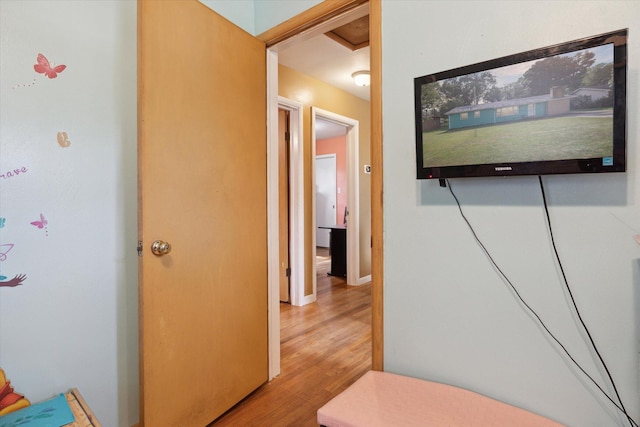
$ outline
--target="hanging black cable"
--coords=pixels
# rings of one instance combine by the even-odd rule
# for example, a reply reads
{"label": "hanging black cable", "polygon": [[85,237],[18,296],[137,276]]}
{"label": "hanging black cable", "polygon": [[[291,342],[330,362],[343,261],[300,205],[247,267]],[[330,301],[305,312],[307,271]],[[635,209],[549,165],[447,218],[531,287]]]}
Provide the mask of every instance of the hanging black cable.
{"label": "hanging black cable", "polygon": [[537,313],[524,299],[520,294],[515,286],[498,265],[486,247],[479,238],[473,227],[467,218],[463,211],[459,200],[455,194],[449,181],[447,179],[447,186],[456,203],[461,215],[471,232],[474,238],[491,263],[505,281],[528,312],[533,316],[546,332],[559,346],[571,361],[596,387],[616,408],[626,416],[630,424],[634,427],[639,427],[637,423],[630,417],[625,408],[612,399],[608,394],[585,370],[575,359],[566,348],[550,330]]}
{"label": "hanging black cable", "polygon": [[538,176],[542,196],[546,217],[548,227],[552,245],[558,265],[560,269],[565,287],[569,296],[578,319],[584,330],[588,338],[590,343],[607,375],[617,398],[620,404],[621,409],[632,426],[637,425],[632,419],[627,412],[623,402],[620,396],[615,383],[606,363],[605,362],[598,349],[586,324],[585,323],[579,310],[570,287],[556,246],[545,192],[542,177]]}

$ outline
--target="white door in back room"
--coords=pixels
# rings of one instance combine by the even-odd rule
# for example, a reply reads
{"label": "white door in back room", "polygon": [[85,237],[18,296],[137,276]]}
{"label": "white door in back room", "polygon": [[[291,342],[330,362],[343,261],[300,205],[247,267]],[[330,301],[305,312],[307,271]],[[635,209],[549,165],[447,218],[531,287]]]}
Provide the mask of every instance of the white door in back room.
{"label": "white door in back room", "polygon": [[316,246],[321,247],[329,247],[329,242],[330,230],[320,227],[329,227],[336,224],[336,154],[323,155],[316,156]]}

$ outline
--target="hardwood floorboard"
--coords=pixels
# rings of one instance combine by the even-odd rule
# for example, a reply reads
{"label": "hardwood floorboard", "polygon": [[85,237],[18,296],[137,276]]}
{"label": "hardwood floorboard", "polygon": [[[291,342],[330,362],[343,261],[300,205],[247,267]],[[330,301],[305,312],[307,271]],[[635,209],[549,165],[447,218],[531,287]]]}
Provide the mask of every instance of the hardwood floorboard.
{"label": "hardwood floorboard", "polygon": [[317,426],[316,410],[345,389],[371,368],[371,283],[358,286],[347,286],[344,279],[326,275],[330,268],[330,259],[327,252],[318,248],[317,302],[301,307],[294,307],[285,303],[280,303],[281,339],[281,375],[261,387],[217,420],[210,426],[294,426],[298,427]]}

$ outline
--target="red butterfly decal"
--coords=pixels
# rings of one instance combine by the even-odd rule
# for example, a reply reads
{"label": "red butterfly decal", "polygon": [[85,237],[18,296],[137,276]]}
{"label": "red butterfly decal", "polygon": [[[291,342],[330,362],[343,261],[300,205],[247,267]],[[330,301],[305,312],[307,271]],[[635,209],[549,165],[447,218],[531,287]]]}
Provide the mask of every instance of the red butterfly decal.
{"label": "red butterfly decal", "polygon": [[44,55],[39,53],[37,57],[37,64],[34,65],[34,70],[39,73],[47,75],[51,79],[56,78],[59,72],[60,74],[65,68],[66,70],[66,65],[58,65],[52,68],[48,60]]}
{"label": "red butterfly decal", "polygon": [[35,226],[36,226],[40,229],[44,228],[48,223],[48,222],[43,215],[44,214],[40,214],[40,221],[35,221],[30,223]]}

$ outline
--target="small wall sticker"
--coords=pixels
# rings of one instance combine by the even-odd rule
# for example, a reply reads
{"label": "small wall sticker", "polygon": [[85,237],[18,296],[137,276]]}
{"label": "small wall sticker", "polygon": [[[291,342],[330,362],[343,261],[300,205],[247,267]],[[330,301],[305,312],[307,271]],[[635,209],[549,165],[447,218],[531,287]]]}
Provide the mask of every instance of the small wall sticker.
{"label": "small wall sticker", "polygon": [[18,176],[18,175],[27,173],[28,169],[23,166],[19,168],[15,168],[0,174],[0,178],[5,179],[12,178]]}
{"label": "small wall sticker", "polygon": [[26,279],[26,275],[22,274],[18,274],[13,278],[9,280],[5,281],[6,277],[7,276],[0,276],[0,287],[15,287],[23,284],[24,280]]}
{"label": "small wall sticker", "polygon": [[3,228],[4,227],[6,222],[6,218],[0,217],[0,228]]}
{"label": "small wall sticker", "polygon": [[59,145],[64,148],[68,147],[72,144],[71,143],[68,138],[68,136],[66,132],[58,132],[57,135],[57,140]]}
{"label": "small wall sticker", "polygon": [[42,213],[40,213],[40,220],[31,222],[31,224],[35,226],[40,229],[44,229],[45,231],[45,235],[48,236],[48,228],[47,230],[48,221],[47,221]]}
{"label": "small wall sticker", "polygon": [[14,247],[14,244],[3,244],[1,245],[0,246],[0,262],[4,261],[7,259],[7,255],[10,250]]}
{"label": "small wall sticker", "polygon": [[12,89],[21,88],[31,87],[35,85],[36,84],[36,80],[34,77],[31,82],[26,84],[17,84],[12,87]]}
{"label": "small wall sticker", "polygon": [[37,73],[44,74],[50,79],[56,78],[62,71],[66,69],[66,65],[58,65],[52,67],[47,58],[43,54],[39,53],[37,57],[37,64],[34,65],[34,69]]}

